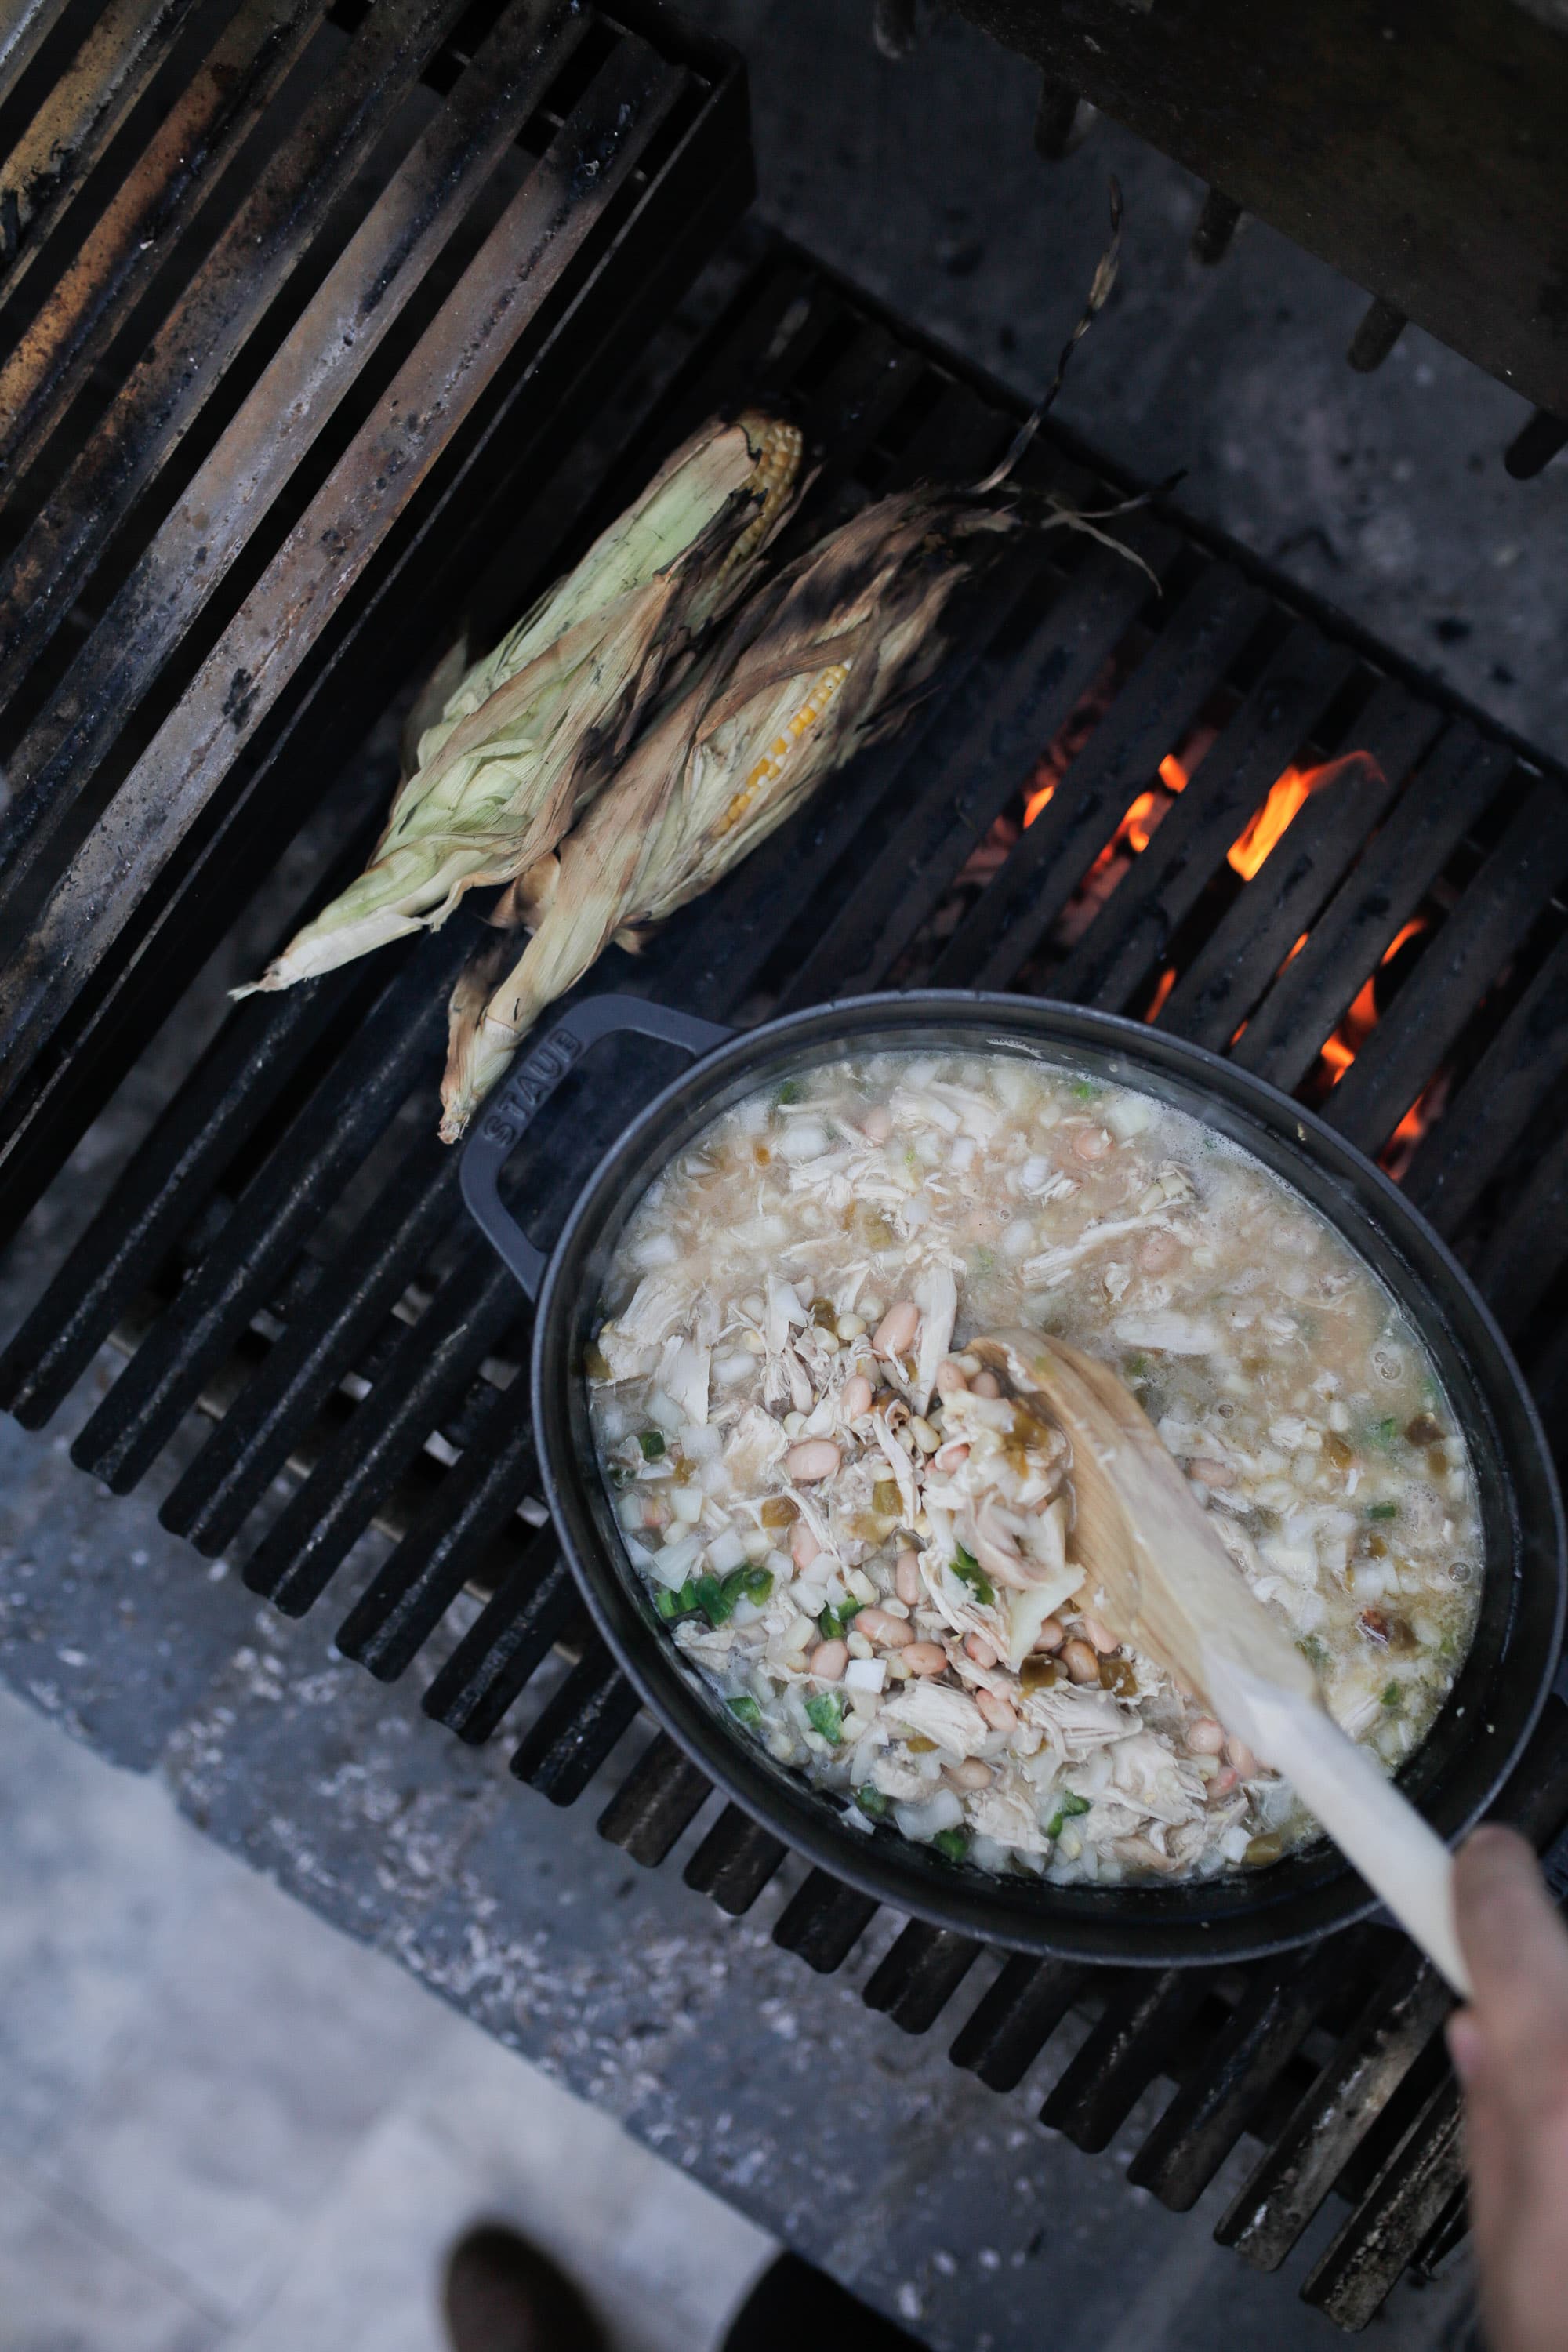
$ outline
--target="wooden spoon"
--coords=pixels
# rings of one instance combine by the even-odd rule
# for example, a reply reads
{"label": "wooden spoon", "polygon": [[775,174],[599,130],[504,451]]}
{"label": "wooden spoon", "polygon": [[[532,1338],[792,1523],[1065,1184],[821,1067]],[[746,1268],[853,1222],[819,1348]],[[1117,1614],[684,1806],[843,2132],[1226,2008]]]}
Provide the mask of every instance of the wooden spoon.
{"label": "wooden spoon", "polygon": [[1255,1597],[1137,1400],[1112,1370],[1052,1336],[1009,1329],[969,1343],[968,1349],[1021,1391],[1034,1393],[1071,1442],[1075,1552],[1089,1572],[1086,1604],[1117,1634],[1158,1660],[1233,1733],[1285,1777],[1367,1882],[1459,1994],[1471,1990],[1454,1927],[1451,1857],[1440,1839],[1365,1752],[1329,1716],[1316,1676],[1287,1632]]}

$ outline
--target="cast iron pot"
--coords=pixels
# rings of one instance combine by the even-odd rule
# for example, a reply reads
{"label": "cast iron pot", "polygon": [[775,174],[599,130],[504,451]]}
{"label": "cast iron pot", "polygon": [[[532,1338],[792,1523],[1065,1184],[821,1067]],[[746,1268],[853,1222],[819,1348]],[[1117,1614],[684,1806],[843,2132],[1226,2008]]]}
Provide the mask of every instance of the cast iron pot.
{"label": "cast iron pot", "polygon": [[[747,1096],[847,1053],[931,1047],[1038,1056],[1091,1078],[1151,1092],[1238,1142],[1321,1210],[1395,1296],[1428,1348],[1472,1452],[1485,1534],[1485,1575],[1476,1642],[1446,1706],[1399,1780],[1442,1836],[1455,1842],[1484,1811],[1521,1752],[1552,1682],[1563,1627],[1563,1511],[1542,1428],[1517,1367],[1486,1307],[1440,1240],[1382,1173],[1314,1116],[1233,1064],[1154,1028],[1057,1003],[958,991],[850,998],[740,1034],[633,998],[597,996],[571,1010],[523,1060],[484,1115],[465,1152],[461,1178],[468,1207],[537,1305],[532,1362],[533,1426],[547,1497],[562,1543],[602,1633],[654,1716],[725,1793],[789,1845],[868,1895],[952,1930],[1034,1953],[1127,1966],[1236,1961],[1298,1946],[1368,1914],[1375,1899],[1334,1848],[1323,1843],[1266,1869],[1200,1885],[1058,1887],[1018,1873],[994,1877],[849,1816],[729,1720],[677,1651],[625,1554],[609,1493],[595,1462],[583,1366],[607,1264],[650,1179],[720,1114]],[[691,1051],[695,1065],[639,1112],[597,1164],[549,1256],[526,1237],[502,1201],[498,1182],[509,1153],[562,1079],[595,1039],[630,1030]]]}

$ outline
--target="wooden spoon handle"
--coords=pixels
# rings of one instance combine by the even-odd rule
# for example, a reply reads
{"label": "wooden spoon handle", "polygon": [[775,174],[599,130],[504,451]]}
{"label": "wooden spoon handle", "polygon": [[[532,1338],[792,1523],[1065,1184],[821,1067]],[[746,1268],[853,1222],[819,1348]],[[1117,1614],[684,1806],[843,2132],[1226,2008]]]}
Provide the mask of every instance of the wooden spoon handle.
{"label": "wooden spoon handle", "polygon": [[1259,1755],[1289,1780],[1300,1797],[1455,1990],[1468,2000],[1472,1988],[1454,1925],[1452,1858],[1441,1840],[1366,1752],[1349,1738],[1323,1710],[1294,1694],[1255,1688],[1247,1694],[1251,1727],[1246,1735]]}

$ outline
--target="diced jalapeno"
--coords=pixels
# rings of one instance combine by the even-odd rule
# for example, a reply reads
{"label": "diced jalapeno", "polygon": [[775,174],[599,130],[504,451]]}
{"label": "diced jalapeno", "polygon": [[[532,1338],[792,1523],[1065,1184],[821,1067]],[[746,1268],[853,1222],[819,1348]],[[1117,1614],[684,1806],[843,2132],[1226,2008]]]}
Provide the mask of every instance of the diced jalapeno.
{"label": "diced jalapeno", "polygon": [[884,1819],[889,1809],[889,1801],[884,1793],[868,1783],[855,1792],[855,1801],[859,1809],[873,1820]]}
{"label": "diced jalapeno", "polygon": [[762,1711],[758,1701],[752,1696],[743,1694],[730,1698],[727,1703],[729,1709],[735,1717],[749,1727],[758,1727],[762,1721]]}
{"label": "diced jalapeno", "polygon": [[841,1695],[835,1689],[815,1694],[805,1704],[806,1717],[811,1725],[822,1737],[834,1743],[839,1742],[842,1737],[844,1702]]}
{"label": "diced jalapeno", "polygon": [[650,1462],[659,1459],[665,1455],[667,1449],[665,1435],[657,1429],[647,1429],[638,1433],[638,1443],[644,1460]]}
{"label": "diced jalapeno", "polygon": [[962,1829],[952,1828],[936,1832],[931,1842],[934,1847],[946,1858],[954,1863],[964,1861],[968,1853],[970,1841],[968,1833]]}
{"label": "diced jalapeno", "polygon": [[1073,1791],[1068,1790],[1063,1792],[1057,1810],[1047,1826],[1046,1835],[1053,1839],[1058,1836],[1066,1821],[1089,1811],[1089,1801]]}
{"label": "diced jalapeno", "polygon": [[991,1605],[994,1601],[994,1590],[976,1560],[963,1545],[955,1545],[954,1559],[950,1564],[952,1572],[974,1595],[983,1605]]}
{"label": "diced jalapeno", "polygon": [[732,1614],[736,1597],[726,1591],[727,1579],[723,1583],[710,1572],[697,1579],[695,1588],[697,1603],[715,1629],[726,1622]]}

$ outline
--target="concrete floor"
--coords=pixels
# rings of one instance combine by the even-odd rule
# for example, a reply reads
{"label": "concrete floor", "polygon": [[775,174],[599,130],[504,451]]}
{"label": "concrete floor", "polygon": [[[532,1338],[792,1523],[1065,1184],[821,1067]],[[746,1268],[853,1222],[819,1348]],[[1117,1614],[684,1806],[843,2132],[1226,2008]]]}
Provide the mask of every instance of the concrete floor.
{"label": "concrete floor", "polygon": [[445,2340],[436,2302],[443,2248],[476,2217],[505,2216],[549,2248],[584,2284],[619,2352],[707,2352],[775,2247],[766,2233],[421,1988],[394,1961],[353,1943],[209,1841],[179,1814],[165,1783],[102,1762],[9,1693],[0,1694],[0,2352],[437,2352]]}

